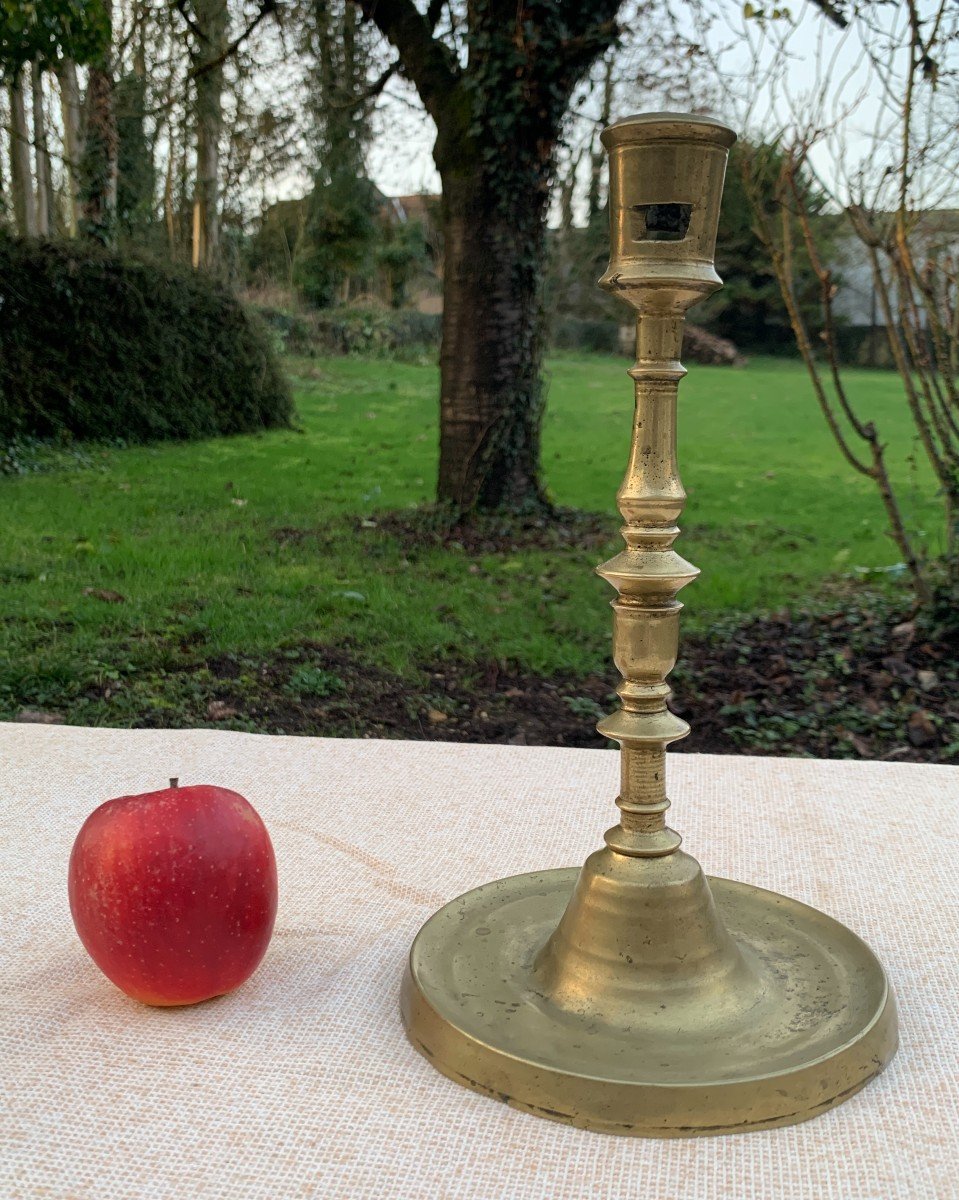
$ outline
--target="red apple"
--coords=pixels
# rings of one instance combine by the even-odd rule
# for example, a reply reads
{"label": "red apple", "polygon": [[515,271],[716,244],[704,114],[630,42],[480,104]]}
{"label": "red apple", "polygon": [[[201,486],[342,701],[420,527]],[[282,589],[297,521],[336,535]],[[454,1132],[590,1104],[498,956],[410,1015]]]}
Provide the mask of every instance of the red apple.
{"label": "red apple", "polygon": [[272,933],[277,907],[277,877],[273,848],[265,826],[252,806],[238,793],[215,786],[176,787],[108,800],[87,818],[74,843],[69,866],[69,901],[76,929],[85,948],[106,976],[128,995],[147,1004],[168,1006],[196,1003],[235,989],[253,973],[265,954]]}

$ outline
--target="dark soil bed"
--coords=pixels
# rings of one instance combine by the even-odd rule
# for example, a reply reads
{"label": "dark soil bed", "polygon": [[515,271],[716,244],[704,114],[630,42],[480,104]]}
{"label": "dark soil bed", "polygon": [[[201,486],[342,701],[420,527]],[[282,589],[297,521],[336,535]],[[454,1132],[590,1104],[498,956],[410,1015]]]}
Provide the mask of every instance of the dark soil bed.
{"label": "dark soil bed", "polygon": [[375,522],[380,532],[392,536],[407,550],[431,546],[456,547],[470,554],[499,554],[528,549],[556,550],[576,546],[580,548],[604,548],[615,535],[618,522],[608,514],[569,508],[555,507],[546,512],[521,515],[474,514],[468,521],[456,521],[444,508],[427,508],[379,513]]}
{"label": "dark soil bed", "polygon": [[[726,621],[703,636],[684,638],[680,663],[672,677],[675,710],[691,722],[692,733],[676,750],[949,762],[959,759],[959,673],[955,645],[926,637],[914,622],[901,620],[878,600],[872,612],[838,608],[792,615],[785,612],[738,623]],[[361,662],[348,648],[306,644],[286,649],[263,661],[226,656],[204,662],[207,684],[195,701],[202,707],[182,721],[290,733],[592,747],[608,744],[593,730],[597,719],[616,705],[614,672],[577,679],[531,675],[508,663],[452,661],[424,665],[416,682]],[[137,724],[170,724],[170,712],[144,713]]]}

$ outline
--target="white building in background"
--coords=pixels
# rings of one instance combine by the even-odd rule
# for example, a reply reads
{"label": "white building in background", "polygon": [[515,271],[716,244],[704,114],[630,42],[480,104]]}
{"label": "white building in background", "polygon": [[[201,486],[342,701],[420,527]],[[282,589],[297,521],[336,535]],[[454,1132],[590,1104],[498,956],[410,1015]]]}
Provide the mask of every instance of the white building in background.
{"label": "white building in background", "polygon": [[[868,248],[845,222],[836,240],[833,267],[839,285],[833,302],[835,314],[847,329],[860,331],[861,362],[884,366],[890,358],[885,331],[886,323],[881,299],[876,286]],[[914,257],[920,270],[931,260],[950,273],[955,282],[959,276],[959,209],[932,210],[920,215],[910,241]],[[891,303],[895,313],[898,306],[898,291],[892,278],[885,255],[879,256],[884,265],[884,278],[889,282]],[[956,285],[954,281],[953,295],[956,300]]]}

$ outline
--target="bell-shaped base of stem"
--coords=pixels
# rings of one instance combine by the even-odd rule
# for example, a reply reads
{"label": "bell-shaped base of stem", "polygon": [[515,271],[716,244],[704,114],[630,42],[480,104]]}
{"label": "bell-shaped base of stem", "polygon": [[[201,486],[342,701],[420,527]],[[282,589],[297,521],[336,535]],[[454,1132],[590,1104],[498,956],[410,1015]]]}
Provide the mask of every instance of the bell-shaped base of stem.
{"label": "bell-shaped base of stem", "polygon": [[681,852],[655,858],[626,857],[606,848],[592,855],[582,870],[560,869],[492,882],[449,903],[427,922],[413,945],[403,992],[403,1017],[411,1041],[445,1076],[537,1115],[603,1132],[660,1137],[736,1132],[796,1123],[825,1111],[853,1095],[888,1064],[898,1044],[895,1005],[880,964],[866,945],[843,925],[795,900],[730,880],[706,879],[695,860]]}

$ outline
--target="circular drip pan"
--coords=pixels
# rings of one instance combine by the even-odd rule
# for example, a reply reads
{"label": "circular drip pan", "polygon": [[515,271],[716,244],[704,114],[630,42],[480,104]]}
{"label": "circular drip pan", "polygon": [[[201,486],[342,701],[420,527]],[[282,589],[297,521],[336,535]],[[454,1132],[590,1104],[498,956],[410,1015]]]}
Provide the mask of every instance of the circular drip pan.
{"label": "circular drip pan", "polygon": [[402,996],[403,1019],[411,1041],[441,1072],[461,1084],[534,1114],[588,1129],[624,1135],[665,1137],[731,1133],[798,1123],[828,1110],[856,1093],[888,1064],[898,1046],[895,1002],[879,962],[865,943],[839,922],[797,901],[745,884],[713,878],[708,881],[721,918],[751,966],[753,977],[739,1004],[724,1004],[718,1013],[700,1003],[638,989],[634,1020],[605,1023],[601,1014],[576,1012],[553,1003],[533,970],[534,959],[561,918],[580,872],[578,867],[523,875],[489,883],[450,902],[426,923],[413,944]]}

